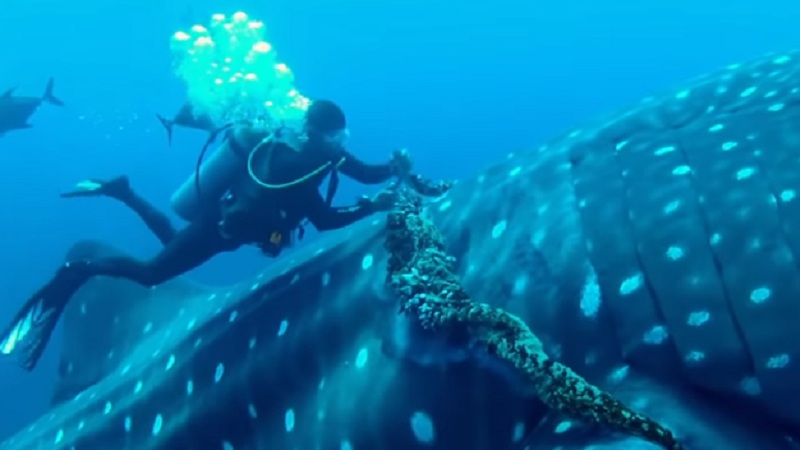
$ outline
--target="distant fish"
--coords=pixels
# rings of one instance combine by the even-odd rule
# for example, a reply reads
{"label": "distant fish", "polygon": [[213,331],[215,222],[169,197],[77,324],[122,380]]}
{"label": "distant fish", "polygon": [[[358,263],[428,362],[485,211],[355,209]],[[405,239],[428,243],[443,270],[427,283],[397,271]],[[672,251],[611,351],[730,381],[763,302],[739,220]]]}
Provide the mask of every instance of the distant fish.
{"label": "distant fish", "polygon": [[10,131],[31,128],[32,126],[28,121],[41,104],[45,102],[58,106],[64,106],[64,103],[53,94],[53,89],[54,81],[51,77],[48,82],[44,94],[40,97],[12,96],[17,87],[6,90],[0,97],[0,136]]}
{"label": "distant fish", "polygon": [[212,132],[217,128],[211,118],[205,114],[198,114],[194,109],[190,103],[185,103],[172,119],[168,119],[158,114],[156,116],[162,125],[167,130],[168,143],[171,144],[173,127],[176,126]]}

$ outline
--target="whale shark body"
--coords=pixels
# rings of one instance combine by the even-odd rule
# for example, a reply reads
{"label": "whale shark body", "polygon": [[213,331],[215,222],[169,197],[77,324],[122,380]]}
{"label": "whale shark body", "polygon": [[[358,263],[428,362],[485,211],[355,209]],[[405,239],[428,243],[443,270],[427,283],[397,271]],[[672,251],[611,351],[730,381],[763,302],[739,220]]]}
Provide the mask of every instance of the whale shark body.
{"label": "whale shark body", "polygon": [[[542,340],[548,353],[635,408],[672,428],[689,449],[794,449],[800,432],[800,343],[796,338],[800,310],[800,52],[788,52],[733,65],[603,119],[569,131],[538,148],[511,155],[428,205],[428,213],[440,230],[471,297],[501,307],[523,319]],[[597,430],[547,411],[541,403],[522,394],[491,360],[422,332],[401,315],[385,283],[384,219],[376,216],[290,252],[250,282],[224,289],[203,287],[179,279],[149,290],[122,280],[96,279],[83,288],[66,310],[61,372],[51,411],[4,443],[0,449],[281,449],[392,450],[653,449],[651,444]],[[116,251],[99,243],[85,242],[73,248],[70,258]]]}

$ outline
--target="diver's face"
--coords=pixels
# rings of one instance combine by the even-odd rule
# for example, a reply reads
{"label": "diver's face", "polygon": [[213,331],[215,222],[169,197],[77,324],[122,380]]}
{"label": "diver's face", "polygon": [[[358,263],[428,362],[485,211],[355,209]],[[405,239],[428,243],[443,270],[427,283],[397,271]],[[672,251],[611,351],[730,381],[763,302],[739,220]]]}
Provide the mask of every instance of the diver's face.
{"label": "diver's face", "polygon": [[329,144],[337,147],[344,146],[348,139],[350,134],[349,129],[346,128],[330,133],[323,135],[324,140]]}
{"label": "diver's face", "polygon": [[344,146],[350,135],[349,129],[345,128],[331,132],[325,133],[318,132],[312,127],[306,127],[309,136],[320,140],[326,144],[335,147],[339,147]]}

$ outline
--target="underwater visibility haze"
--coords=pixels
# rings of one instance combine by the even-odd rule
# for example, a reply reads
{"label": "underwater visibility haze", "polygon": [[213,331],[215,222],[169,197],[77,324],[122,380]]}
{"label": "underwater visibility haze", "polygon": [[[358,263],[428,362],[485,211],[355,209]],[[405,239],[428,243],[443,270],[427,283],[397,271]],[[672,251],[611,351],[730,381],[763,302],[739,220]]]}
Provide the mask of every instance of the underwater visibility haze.
{"label": "underwater visibility haze", "polygon": [[[63,5],[7,2],[0,13],[13,18],[1,39],[12,63],[0,75],[0,157],[4,158],[5,303],[0,340],[2,390],[0,449],[475,449],[688,449],[800,449],[797,327],[800,322],[800,209],[800,51],[795,26],[800,10],[788,1],[595,3],[353,2],[71,5],[94,13],[77,13]],[[8,36],[33,36],[21,23],[36,16],[47,37],[58,23],[86,36],[38,54]],[[201,255],[193,260],[155,270],[168,253]]]}

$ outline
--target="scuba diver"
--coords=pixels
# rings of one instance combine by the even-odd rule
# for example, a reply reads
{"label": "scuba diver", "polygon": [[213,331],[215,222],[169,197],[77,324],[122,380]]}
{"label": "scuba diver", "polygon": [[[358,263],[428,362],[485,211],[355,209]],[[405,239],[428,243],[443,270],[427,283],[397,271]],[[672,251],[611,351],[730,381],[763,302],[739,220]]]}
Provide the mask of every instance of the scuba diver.
{"label": "scuba diver", "polygon": [[[105,183],[92,180],[78,184],[78,190],[61,196],[107,196],[121,201],[136,212],[164,245],[163,249],[147,262],[126,255],[71,261],[64,264],[53,277],[24,304],[0,337],[0,354],[19,356],[19,365],[29,371],[35,367],[68,301],[87,281],[96,276],[125,278],[145,286],[155,286],[181,275],[201,265],[219,253],[233,251],[244,245],[256,245],[266,254],[274,257],[291,244],[296,234],[301,238],[305,219],[320,231],[342,228],[374,213],[390,209],[395,198],[391,190],[383,191],[371,199],[363,198],[351,207],[333,207],[331,203],[336,187],[339,172],[364,184],[379,184],[394,178],[410,179],[411,162],[406,151],[396,151],[388,164],[369,165],[352,156],[343,146],[348,133],[344,112],[333,102],[321,100],[312,103],[306,113],[302,134],[279,128],[270,132],[247,126],[230,129],[223,143],[212,158],[185,183],[172,198],[173,209],[190,224],[176,232],[166,216],[133,192],[124,176]],[[329,175],[327,197],[322,197],[318,189]],[[245,168],[248,176],[240,176]]]}

